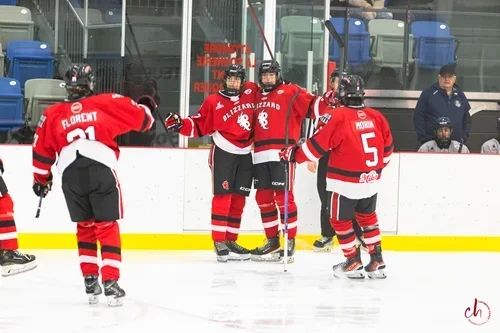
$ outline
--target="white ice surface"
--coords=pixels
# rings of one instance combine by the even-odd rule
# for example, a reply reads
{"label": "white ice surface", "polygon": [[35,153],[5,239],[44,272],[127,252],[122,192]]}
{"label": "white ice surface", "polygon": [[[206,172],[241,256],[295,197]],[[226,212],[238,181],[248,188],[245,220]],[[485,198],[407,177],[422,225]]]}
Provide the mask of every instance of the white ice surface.
{"label": "white ice surface", "polygon": [[[0,311],[0,332],[17,333],[104,333],[195,332],[204,333],[247,332],[270,333],[356,332],[421,333],[500,332],[500,254],[488,253],[418,253],[384,252],[388,277],[384,280],[345,281],[334,279],[331,266],[343,259],[338,250],[332,253],[297,252],[295,261],[284,274],[282,264],[249,262],[218,264],[212,252],[204,251],[182,252],[154,252],[124,251],[121,285],[128,293],[122,308],[107,308],[103,298],[97,306],[88,306],[76,251],[26,251],[39,256],[39,267],[33,271],[19,275],[0,279],[0,295],[3,305]],[[487,303],[492,314],[489,322],[480,326],[473,325],[465,317],[465,308],[474,306],[474,299]],[[487,316],[487,308],[480,303],[481,314],[483,318]],[[363,253],[363,260],[368,261],[368,255]],[[479,315],[473,321],[481,322]]]}

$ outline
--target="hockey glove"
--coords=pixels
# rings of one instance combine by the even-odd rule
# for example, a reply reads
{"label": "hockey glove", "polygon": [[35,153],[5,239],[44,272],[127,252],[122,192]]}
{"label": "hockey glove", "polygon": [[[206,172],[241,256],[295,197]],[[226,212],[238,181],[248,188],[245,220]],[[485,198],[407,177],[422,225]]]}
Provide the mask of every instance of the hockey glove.
{"label": "hockey glove", "polygon": [[283,163],[295,162],[295,154],[296,150],[300,147],[295,145],[296,146],[290,146],[286,148],[283,148],[279,153],[280,162]]}
{"label": "hockey glove", "polygon": [[53,178],[52,173],[50,173],[46,183],[42,183],[35,180],[32,187],[35,194],[36,195],[45,197],[51,189],[52,187],[52,180]]}
{"label": "hockey glove", "polygon": [[172,130],[177,132],[182,128],[184,124],[184,120],[177,114],[173,113],[169,113],[169,114],[165,120],[165,126],[166,126],[168,130]]}
{"label": "hockey glove", "polygon": [[157,110],[158,105],[157,104],[155,100],[151,96],[147,95],[143,95],[138,98],[136,102],[139,104],[141,104],[147,106],[150,110],[153,115],[154,115]]}

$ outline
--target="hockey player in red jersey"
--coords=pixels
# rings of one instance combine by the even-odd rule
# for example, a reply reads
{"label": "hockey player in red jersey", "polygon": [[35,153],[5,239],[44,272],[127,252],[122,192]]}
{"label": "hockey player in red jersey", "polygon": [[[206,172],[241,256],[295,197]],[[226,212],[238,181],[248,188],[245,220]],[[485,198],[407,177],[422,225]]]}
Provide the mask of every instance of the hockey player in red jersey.
{"label": "hockey player in red jersey", "polygon": [[182,119],[179,115],[171,113],[166,119],[165,124],[168,129],[178,131],[182,135],[190,137],[201,137],[207,135],[212,137],[213,144],[210,150],[209,163],[212,173],[212,189],[213,195],[211,207],[211,225],[214,248],[218,261],[223,262],[230,260],[247,260],[251,257],[249,250],[242,247],[237,242],[243,210],[252,185],[252,173],[253,167],[251,151],[253,140],[253,123],[255,95],[258,89],[257,85],[251,82],[245,82],[245,69],[240,65],[233,64],[226,69],[223,81],[224,89],[207,97],[200,108],[198,114]]}
{"label": "hockey player in red jersey", "polygon": [[36,257],[33,255],[21,253],[18,249],[17,229],[14,217],[14,204],[3,177],[4,171],[4,165],[2,160],[0,158],[0,265],[2,268],[2,276],[6,277],[25,272],[35,269],[37,266]]}
{"label": "hockey player in red jersey", "polygon": [[[328,163],[327,180],[327,189],[329,193],[330,211],[330,222],[338,237],[341,248],[347,260],[332,267],[337,278],[342,275],[356,279],[365,277],[363,267],[370,278],[385,278],[385,266],[382,256],[380,231],[376,211],[376,204],[382,170],[389,162],[393,149],[393,140],[388,122],[379,111],[364,106],[364,84],[361,76],[347,75],[341,79],[338,95],[343,106],[336,109],[333,113],[323,116],[323,121],[327,124],[301,146],[291,146],[280,151],[280,157],[285,164],[291,161],[299,163],[316,160],[331,150]],[[351,220],[355,217],[362,228],[364,237],[371,259],[365,268],[362,263],[359,250],[356,246],[355,235]]]}
{"label": "hockey player in red jersey", "polygon": [[[315,241],[313,245],[316,252],[329,252],[333,243],[333,239],[335,232],[330,223],[328,196],[328,192],[326,189],[326,183],[327,167],[330,153],[328,152],[317,161],[311,161],[307,162],[307,169],[312,172],[317,172],[317,188],[321,203],[320,219],[321,227],[321,238]],[[342,106],[337,96],[337,92],[341,76],[338,68],[330,76],[330,90],[323,95],[319,104],[319,112],[321,115],[334,113],[336,108]],[[353,226],[356,236],[357,241],[363,250],[367,251],[366,245],[363,239],[361,227],[357,221],[353,219]],[[316,122],[315,131],[325,125],[320,118]],[[343,75],[348,75],[344,73]]]}
{"label": "hockey player in red jersey", "polygon": [[292,106],[288,121],[288,142],[295,145],[299,140],[301,125],[304,118],[316,118],[319,114],[319,106],[320,98],[309,93],[297,85],[284,83],[281,76],[281,69],[279,63],[274,60],[263,61],[259,69],[259,81],[261,89],[257,95],[255,112],[256,120],[254,128],[255,136],[254,167],[254,186],[256,190],[256,201],[259,207],[266,237],[266,242],[262,246],[251,250],[252,260],[261,261],[271,261],[280,260],[284,253],[280,253],[279,224],[283,223],[285,205],[288,205],[288,258],[292,263],[295,250],[295,237],[297,233],[297,221],[298,215],[293,193],[294,164],[290,164],[290,183],[288,202],[285,204],[285,166],[279,162],[279,152],[285,145],[285,125],[287,118],[287,112],[294,96],[297,96]]}
{"label": "hockey player in red jersey", "polygon": [[120,185],[114,169],[120,153],[116,140],[117,136],[133,131],[145,132],[152,127],[154,120],[151,112],[158,106],[150,96],[142,96],[136,102],[129,98],[116,94],[107,94],[93,95],[94,77],[91,67],[86,64],[75,64],[70,66],[64,76],[68,97],[65,101],[47,108],[40,119],[33,141],[33,160],[34,182],[33,189],[36,195],[46,196],[52,185],[51,166],[57,161],[57,168],[62,177],[62,187],[71,220],[77,223],[77,236],[80,265],[84,279],[85,288],[91,304],[96,304],[102,291],[98,280],[99,272],[97,248],[97,241],[100,245],[102,262],[101,275],[105,295],[110,306],[121,306],[125,292],[119,285],[121,257],[121,240],[119,227],[117,220],[123,218],[123,210]]}

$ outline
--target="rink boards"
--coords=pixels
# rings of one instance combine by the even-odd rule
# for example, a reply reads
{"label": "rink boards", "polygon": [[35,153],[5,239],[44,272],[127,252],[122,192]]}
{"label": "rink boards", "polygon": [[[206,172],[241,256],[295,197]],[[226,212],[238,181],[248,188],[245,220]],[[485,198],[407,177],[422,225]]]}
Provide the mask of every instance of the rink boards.
{"label": "rink boards", "polygon": [[[471,154],[430,154],[402,153],[393,155],[392,161],[382,175],[383,188],[379,194],[378,213],[386,250],[416,251],[500,251],[500,216],[497,212],[500,198],[499,156]],[[208,149],[128,148],[123,148],[117,171],[122,189],[125,217],[120,223],[124,248],[133,249],[189,250],[194,249],[211,249],[210,226],[211,175],[208,165]],[[32,190],[31,146],[1,145],[0,152],[5,168],[4,177],[15,203],[15,214],[21,246],[25,248],[70,249],[76,247],[75,225],[70,222],[60,185],[60,177],[54,167],[54,189],[44,201],[40,218],[36,219],[35,214],[38,201]],[[311,249],[311,244],[319,236],[319,201],[316,189],[316,175],[309,172],[304,165],[299,165],[296,173],[295,196],[299,211],[299,234],[298,249]],[[252,246],[262,244],[263,235],[259,212],[252,191],[244,211],[240,238],[243,245]]]}

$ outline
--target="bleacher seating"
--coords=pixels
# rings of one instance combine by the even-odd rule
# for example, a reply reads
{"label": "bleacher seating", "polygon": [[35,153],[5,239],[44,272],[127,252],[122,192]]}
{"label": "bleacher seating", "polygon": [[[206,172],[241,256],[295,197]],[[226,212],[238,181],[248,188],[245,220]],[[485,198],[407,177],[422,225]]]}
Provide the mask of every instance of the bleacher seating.
{"label": "bleacher seating", "polygon": [[32,19],[31,11],[27,8],[18,6],[2,6],[0,13],[0,42],[4,48],[4,53],[9,42],[13,40],[33,40],[34,32],[34,23]]}
{"label": "bleacher seating", "polygon": [[21,86],[19,81],[11,78],[0,78],[0,131],[7,132],[17,127],[21,127],[24,123],[22,107],[23,103],[23,96],[21,92]]}
{"label": "bleacher seating", "polygon": [[[354,18],[349,19],[348,34],[348,49],[347,60],[350,67],[357,67],[371,62],[370,49],[370,36],[366,29],[366,25],[362,20]],[[330,36],[329,47],[329,59],[332,61],[339,62],[341,57],[340,50],[338,43]],[[345,33],[344,28],[345,22],[344,18],[329,18],[340,36],[343,40],[345,37]]]}
{"label": "bleacher seating", "polygon": [[320,19],[307,16],[286,16],[281,18],[280,23],[281,34],[283,35],[281,49],[283,56],[284,68],[293,65],[307,65],[307,51],[313,50],[313,65],[323,64],[324,35],[323,26]]}
{"label": "bleacher seating", "polygon": [[24,93],[25,103],[25,117],[27,125],[34,130],[38,123],[42,114],[47,107],[63,100],[68,96],[64,84],[64,80],[46,79],[32,79],[27,81],[26,80]]}
{"label": "bleacher seating", "polygon": [[17,2],[17,0],[0,0],[0,5],[15,6],[16,6]]}
{"label": "bleacher seating", "polygon": [[24,89],[24,85],[27,80],[35,78],[48,78],[52,79],[54,76],[54,58],[49,44],[37,41],[24,41],[11,41],[7,46],[7,51],[6,56],[8,65],[7,72],[9,77],[17,79],[21,85],[21,89]]}
{"label": "bleacher seating", "polygon": [[[4,65],[5,57],[3,53],[2,51],[1,53],[2,48],[2,44],[0,42],[0,78],[3,77],[4,77]],[[0,39],[1,41],[1,37]]]}
{"label": "bleacher seating", "polygon": [[432,21],[419,21],[411,23],[411,32],[415,38],[414,57],[417,68],[428,70],[439,70],[440,67],[446,64],[456,63],[456,49],[460,43],[451,35],[449,26],[445,23]]}
{"label": "bleacher seating", "polygon": [[121,8],[115,9],[117,8],[111,8],[103,10],[103,18],[105,23],[110,24],[120,24],[122,21],[122,12]]}

